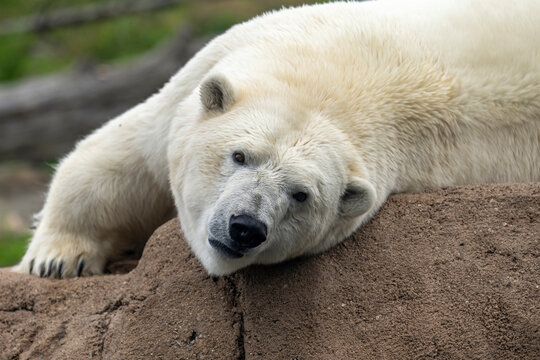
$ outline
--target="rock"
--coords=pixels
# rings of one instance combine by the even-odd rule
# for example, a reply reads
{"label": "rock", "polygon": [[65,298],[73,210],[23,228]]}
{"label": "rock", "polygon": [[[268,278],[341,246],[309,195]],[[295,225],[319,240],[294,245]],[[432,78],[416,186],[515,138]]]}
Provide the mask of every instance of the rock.
{"label": "rock", "polygon": [[299,259],[275,266],[255,266],[228,277],[210,278],[187,248],[176,220],[167,223],[151,237],[136,268],[129,273],[67,280],[49,280],[7,272],[5,268],[0,274],[0,359],[79,359],[83,358],[126,359],[374,359],[389,358],[455,359],[464,358],[489,359],[539,359],[540,352],[540,183],[469,186],[392,196],[374,219],[349,239],[326,253],[315,257]]}

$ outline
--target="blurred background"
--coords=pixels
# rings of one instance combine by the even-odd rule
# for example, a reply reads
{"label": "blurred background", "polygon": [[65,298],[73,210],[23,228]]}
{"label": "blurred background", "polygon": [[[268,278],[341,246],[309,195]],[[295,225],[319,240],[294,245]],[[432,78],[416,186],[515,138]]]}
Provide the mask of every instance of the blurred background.
{"label": "blurred background", "polygon": [[105,122],[153,94],[201,47],[210,39],[235,24],[268,10],[316,1],[178,0],[0,0],[0,267],[14,265],[22,257],[31,234],[30,229],[32,215],[41,209],[49,181],[60,158],[73,148],[76,141]]}

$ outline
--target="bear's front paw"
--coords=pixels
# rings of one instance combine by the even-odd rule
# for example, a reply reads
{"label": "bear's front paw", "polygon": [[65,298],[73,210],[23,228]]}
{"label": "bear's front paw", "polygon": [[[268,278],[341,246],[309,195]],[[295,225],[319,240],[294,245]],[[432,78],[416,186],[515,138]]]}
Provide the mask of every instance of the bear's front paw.
{"label": "bear's front paw", "polygon": [[27,273],[37,275],[41,277],[60,278],[65,278],[87,276],[103,273],[106,260],[104,249],[97,242],[78,236],[55,235],[47,236],[40,236],[36,233],[33,238],[27,251],[20,264],[14,267],[14,271],[22,273]]}

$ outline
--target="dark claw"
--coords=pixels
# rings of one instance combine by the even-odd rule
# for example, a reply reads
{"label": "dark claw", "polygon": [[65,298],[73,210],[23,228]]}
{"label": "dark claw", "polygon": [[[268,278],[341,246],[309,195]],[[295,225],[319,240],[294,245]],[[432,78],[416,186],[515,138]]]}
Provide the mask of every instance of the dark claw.
{"label": "dark claw", "polygon": [[30,261],[29,274],[32,274],[34,266],[34,264],[35,260],[33,259]]}
{"label": "dark claw", "polygon": [[64,260],[60,261],[57,267],[56,272],[56,278],[60,279],[61,277],[62,279],[62,272],[64,264]]}
{"label": "dark claw", "polygon": [[83,268],[84,270],[85,260],[83,259],[81,259],[78,264],[77,269],[77,277],[80,277],[82,274]]}
{"label": "dark claw", "polygon": [[50,277],[52,273],[54,268],[55,268],[55,263],[56,263],[54,259],[52,259],[49,263],[48,269],[47,270],[46,277]]}
{"label": "dark claw", "polygon": [[45,273],[45,265],[46,264],[42,263],[40,265],[39,271],[39,275],[40,277],[44,277]]}

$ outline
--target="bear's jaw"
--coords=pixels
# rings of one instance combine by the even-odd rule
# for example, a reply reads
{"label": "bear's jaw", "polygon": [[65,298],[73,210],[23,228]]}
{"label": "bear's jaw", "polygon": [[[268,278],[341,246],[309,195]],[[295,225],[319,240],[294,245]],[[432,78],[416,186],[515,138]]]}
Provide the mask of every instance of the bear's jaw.
{"label": "bear's jaw", "polygon": [[231,274],[254,263],[254,258],[250,256],[244,255],[240,257],[234,258],[224,254],[224,251],[230,251],[228,250],[218,250],[211,246],[208,240],[196,246],[198,250],[194,252],[208,274],[215,276],[222,276]]}
{"label": "bear's jaw", "polygon": [[229,247],[223,243],[215,239],[216,238],[209,237],[208,240],[209,245],[220,254],[228,258],[235,259],[236,259],[240,258],[244,256],[244,254],[234,250]]}

